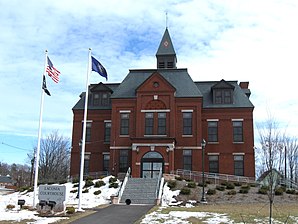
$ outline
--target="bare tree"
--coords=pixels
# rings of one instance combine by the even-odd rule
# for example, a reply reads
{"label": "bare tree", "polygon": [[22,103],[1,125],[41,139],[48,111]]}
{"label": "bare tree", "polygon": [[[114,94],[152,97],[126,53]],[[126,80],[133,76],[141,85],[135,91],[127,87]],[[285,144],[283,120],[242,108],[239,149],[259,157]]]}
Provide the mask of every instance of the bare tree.
{"label": "bare tree", "polygon": [[[293,137],[286,137],[284,142],[285,146],[285,154],[286,160],[284,160],[288,162],[289,172],[288,170],[289,175],[289,179],[292,181],[295,181],[295,177],[297,174],[295,171],[297,170],[298,164],[297,158],[298,156],[298,142],[297,138]],[[287,164],[286,163],[285,166],[285,170],[287,166]],[[285,171],[286,173],[286,170]]]}
{"label": "bare tree", "polygon": [[272,209],[274,198],[276,188],[278,183],[276,182],[278,181],[274,172],[272,172],[275,168],[277,171],[280,166],[281,160],[281,156],[283,144],[283,138],[281,134],[280,135],[280,130],[276,121],[270,116],[266,121],[258,125],[258,129],[259,133],[261,148],[261,154],[265,170],[268,172],[268,189],[269,187],[268,195],[270,207],[269,210],[269,223],[272,223]]}
{"label": "bare tree", "polygon": [[54,131],[53,133],[49,134],[46,138],[41,140],[40,156],[39,165],[39,176],[38,178],[40,182],[47,183],[51,183],[65,181],[69,175],[70,163],[70,143],[69,139],[62,136],[58,134],[58,131]]}
{"label": "bare tree", "polygon": [[5,175],[9,175],[12,179],[17,187],[19,187],[28,186],[30,179],[30,170],[29,166],[25,164],[26,165],[16,164],[14,163],[10,165],[6,163],[0,163],[0,175],[7,176]]}
{"label": "bare tree", "polygon": [[0,162],[0,175],[4,176],[9,175],[10,171],[10,168],[8,164],[6,163]]}

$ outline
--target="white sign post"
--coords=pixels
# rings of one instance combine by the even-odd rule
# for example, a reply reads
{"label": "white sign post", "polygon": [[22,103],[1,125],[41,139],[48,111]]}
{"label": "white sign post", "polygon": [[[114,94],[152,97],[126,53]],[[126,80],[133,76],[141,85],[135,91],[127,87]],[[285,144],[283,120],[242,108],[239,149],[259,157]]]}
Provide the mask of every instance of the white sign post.
{"label": "white sign post", "polygon": [[44,201],[49,205],[53,205],[53,201],[54,203],[53,210],[56,211],[63,211],[65,210],[65,206],[64,202],[66,199],[66,186],[62,185],[40,185],[39,188],[39,192],[38,197],[40,202],[43,201]]}

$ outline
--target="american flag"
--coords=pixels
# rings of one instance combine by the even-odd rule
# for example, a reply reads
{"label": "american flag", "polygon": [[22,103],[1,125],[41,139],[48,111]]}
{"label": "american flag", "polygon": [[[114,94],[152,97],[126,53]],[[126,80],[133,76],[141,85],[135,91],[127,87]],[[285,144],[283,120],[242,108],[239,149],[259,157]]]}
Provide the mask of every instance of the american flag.
{"label": "american flag", "polygon": [[49,58],[48,56],[47,59],[48,64],[46,70],[46,71],[51,78],[52,78],[55,83],[58,83],[59,81],[59,77],[60,73],[53,65],[50,59]]}

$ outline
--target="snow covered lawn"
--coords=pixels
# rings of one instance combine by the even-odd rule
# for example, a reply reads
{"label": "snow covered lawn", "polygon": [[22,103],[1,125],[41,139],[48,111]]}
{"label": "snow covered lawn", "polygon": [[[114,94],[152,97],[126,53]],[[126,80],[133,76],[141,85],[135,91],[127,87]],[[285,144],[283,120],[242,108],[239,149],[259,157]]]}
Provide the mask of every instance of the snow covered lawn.
{"label": "snow covered lawn", "polygon": [[[65,217],[39,217],[37,211],[29,211],[28,209],[24,209],[20,210],[20,206],[17,205],[18,200],[21,199],[25,200],[25,206],[32,207],[33,201],[33,192],[16,192],[11,194],[5,195],[0,195],[0,221],[5,220],[13,221],[30,220],[30,224],[36,223],[41,224],[53,223],[60,219],[65,219]],[[81,206],[83,209],[96,207],[97,206],[110,203],[110,196],[117,194],[119,188],[109,188],[109,180],[111,176],[109,176],[102,179],[106,185],[99,188],[95,188],[94,186],[89,187],[89,192],[82,194]],[[66,196],[67,200],[66,202],[66,206],[72,206],[76,208],[78,207],[77,193],[70,193],[71,190],[77,189],[77,187],[73,188],[74,184],[72,183],[66,183]],[[101,190],[101,194],[97,195],[94,195],[94,191]],[[16,207],[12,209],[7,209],[7,205],[12,205]],[[93,180],[93,184],[94,183],[99,180]],[[38,198],[37,201],[38,204]]]}
{"label": "snow covered lawn", "polygon": [[[230,202],[219,204],[213,204],[211,203],[206,205],[196,204],[196,201],[190,201],[185,206],[181,206],[182,202],[176,201],[174,197],[180,193],[180,190],[172,191],[165,184],[161,207],[156,207],[155,211],[150,212],[141,220],[140,224],[155,224],[159,223],[170,224],[202,223],[217,224],[224,223],[228,224],[233,223],[268,223],[268,205],[257,203],[248,203],[234,204]],[[33,192],[25,193],[16,192],[8,195],[0,195],[0,222],[4,220],[13,221],[30,220],[26,223],[35,224],[42,224],[53,223],[66,217],[40,217],[36,211],[30,211],[26,209],[19,210],[17,203],[18,199],[23,199],[26,201],[25,205],[32,206],[33,198]],[[119,188],[109,188],[109,176],[102,180],[107,184],[99,188],[89,187],[89,192],[82,195],[82,208],[92,208],[101,205],[110,203],[110,196],[117,194]],[[287,203],[285,204],[275,204],[274,211],[274,223],[298,223],[298,208],[297,203]],[[66,206],[72,206],[76,208],[78,204],[77,193],[70,193],[70,191],[76,189],[72,183],[67,183],[66,186],[67,197]],[[6,205],[14,205],[15,209],[8,210]],[[100,189],[102,194],[96,195],[93,193]],[[94,183],[99,180],[93,180]]]}

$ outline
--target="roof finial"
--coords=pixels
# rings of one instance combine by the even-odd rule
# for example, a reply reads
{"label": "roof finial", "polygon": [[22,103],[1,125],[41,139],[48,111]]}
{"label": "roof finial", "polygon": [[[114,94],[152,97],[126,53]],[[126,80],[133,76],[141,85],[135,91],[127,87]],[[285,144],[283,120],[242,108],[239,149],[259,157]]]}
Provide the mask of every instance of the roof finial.
{"label": "roof finial", "polygon": [[168,12],[166,10],[166,30],[168,27]]}

